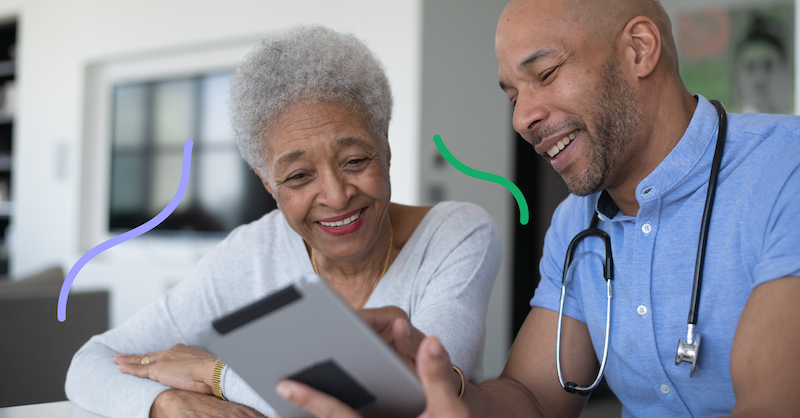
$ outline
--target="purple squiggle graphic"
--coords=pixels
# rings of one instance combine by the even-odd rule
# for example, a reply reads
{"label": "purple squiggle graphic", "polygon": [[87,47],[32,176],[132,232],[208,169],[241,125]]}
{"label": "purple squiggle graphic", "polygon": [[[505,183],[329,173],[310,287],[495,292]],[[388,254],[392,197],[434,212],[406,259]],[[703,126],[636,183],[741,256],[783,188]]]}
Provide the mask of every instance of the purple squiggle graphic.
{"label": "purple squiggle graphic", "polygon": [[60,323],[66,321],[66,305],[72,283],[79,272],[90,260],[104,251],[133,238],[143,234],[151,230],[164,221],[177,207],[181,201],[187,188],[190,176],[191,168],[191,153],[194,142],[190,139],[185,142],[183,156],[181,180],[177,191],[167,206],[158,214],[153,218],[145,223],[133,229],[100,244],[93,248],[81,257],[73,266],[70,270],[62,286],[59,296],[57,306],[57,318]]}

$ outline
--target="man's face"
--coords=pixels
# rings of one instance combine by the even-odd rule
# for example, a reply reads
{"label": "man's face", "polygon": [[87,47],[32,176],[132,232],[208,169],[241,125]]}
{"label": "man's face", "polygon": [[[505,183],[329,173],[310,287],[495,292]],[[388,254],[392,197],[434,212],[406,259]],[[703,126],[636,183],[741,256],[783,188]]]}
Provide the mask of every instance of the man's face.
{"label": "man's face", "polygon": [[509,5],[500,20],[497,31],[496,48],[501,86],[515,105],[513,123],[515,130],[543,156],[562,177],[573,194],[587,195],[612,186],[630,160],[635,131],[641,120],[641,113],[635,103],[635,96],[619,65],[610,40],[604,44],[585,32],[579,22],[566,22],[559,2],[544,2],[534,7],[529,3],[519,8]]}

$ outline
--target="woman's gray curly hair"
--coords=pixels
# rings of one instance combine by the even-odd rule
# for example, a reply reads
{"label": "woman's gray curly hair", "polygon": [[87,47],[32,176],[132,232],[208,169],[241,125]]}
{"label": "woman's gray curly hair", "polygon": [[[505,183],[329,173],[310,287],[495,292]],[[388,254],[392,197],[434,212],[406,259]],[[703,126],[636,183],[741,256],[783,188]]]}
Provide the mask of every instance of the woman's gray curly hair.
{"label": "woman's gray curly hair", "polygon": [[383,68],[364,43],[351,34],[342,34],[321,26],[297,27],[280,38],[264,40],[251,51],[238,66],[230,88],[230,104],[232,125],[238,147],[242,156],[254,170],[263,177],[267,177],[266,133],[282,113],[295,103],[311,103],[325,101],[345,104],[364,113],[372,133],[381,140],[382,145],[388,151],[387,133],[392,111],[392,95]]}

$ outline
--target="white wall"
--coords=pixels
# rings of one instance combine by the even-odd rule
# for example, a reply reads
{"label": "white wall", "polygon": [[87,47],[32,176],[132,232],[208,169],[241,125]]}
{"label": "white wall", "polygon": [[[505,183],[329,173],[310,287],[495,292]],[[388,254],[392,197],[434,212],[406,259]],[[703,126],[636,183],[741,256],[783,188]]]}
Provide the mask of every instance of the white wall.
{"label": "white wall", "polygon": [[463,163],[478,170],[498,174],[510,179],[514,173],[513,161],[514,139],[511,124],[511,106],[506,96],[498,86],[498,69],[494,51],[494,37],[497,21],[506,2],[502,0],[424,0],[423,15],[422,105],[420,145],[420,191],[423,204],[431,204],[430,191],[433,186],[442,190],[444,199],[472,202],[484,207],[494,219],[499,229],[504,250],[501,266],[491,297],[487,315],[482,378],[498,377],[504,366],[511,339],[511,314],[513,225],[519,218],[516,202],[510,193],[500,185],[469,177],[447,164],[438,168],[435,163],[438,152],[432,141],[434,134],[440,135],[448,149]]}
{"label": "white wall", "polygon": [[[432,1],[430,24],[439,30],[424,32],[422,26],[423,0],[386,1],[346,0],[333,2],[321,0],[282,1],[96,0],[0,0],[0,16],[19,16],[18,117],[15,125],[13,197],[14,201],[12,274],[22,275],[55,263],[68,270],[90,247],[80,239],[87,226],[82,220],[86,176],[92,160],[82,161],[92,143],[86,137],[84,115],[87,68],[103,64],[233,42],[277,34],[299,24],[316,23],[351,32],[367,42],[385,65],[395,98],[395,110],[391,128],[393,201],[408,204],[420,204],[420,164],[431,155],[431,135],[440,133],[461,159],[485,170],[509,176],[510,148],[492,142],[507,140],[510,133],[507,100],[496,87],[496,66],[493,49],[494,26],[505,1],[482,2]],[[72,289],[111,288],[111,326],[119,324],[184,277],[215,242],[143,236],[109,250],[92,260],[77,277]],[[488,375],[496,375],[504,363],[508,347],[510,281],[507,255],[492,297],[484,359]],[[454,193],[450,198],[480,203],[494,216],[501,230],[506,248],[510,245],[510,198],[504,189],[452,172],[446,175]],[[440,67],[442,57],[429,56],[429,83],[430,88],[424,99],[421,79],[424,35],[438,46],[448,48],[449,43],[467,69],[460,78],[448,76],[453,63]],[[66,173],[58,173],[59,158],[66,162]],[[457,100],[466,106],[457,109],[448,105]],[[425,131],[420,127],[423,116],[428,120]],[[477,50],[476,61],[469,58]],[[423,157],[419,148],[427,147]]]}
{"label": "white wall", "polygon": [[[102,0],[21,0],[0,2],[0,17],[15,14],[19,17],[18,106],[14,145],[12,274],[21,275],[56,263],[68,270],[87,249],[79,247],[81,204],[85,73],[88,64],[167,51],[179,51],[205,45],[279,33],[299,24],[322,24],[341,31],[351,32],[367,42],[385,66],[395,96],[395,110],[390,132],[393,155],[392,173],[394,202],[417,204],[419,105],[420,30],[421,0],[390,1],[344,0],[333,2],[321,0],[278,1]],[[181,240],[157,240],[143,236],[115,248],[92,260],[75,279],[74,289],[103,287],[112,288],[112,325],[117,325],[172,284],[183,278],[212,243]],[[67,172],[60,176],[55,167],[66,152]]]}

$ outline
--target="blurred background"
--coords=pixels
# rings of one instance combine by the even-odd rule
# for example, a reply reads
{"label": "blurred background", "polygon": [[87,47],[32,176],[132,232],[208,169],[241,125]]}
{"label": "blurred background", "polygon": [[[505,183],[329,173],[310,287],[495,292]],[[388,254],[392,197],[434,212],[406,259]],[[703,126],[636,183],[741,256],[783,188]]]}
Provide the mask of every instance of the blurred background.
{"label": "blurred background", "polygon": [[[23,371],[48,354],[54,363],[42,372],[65,370],[71,355],[90,335],[118,325],[186,276],[201,257],[237,225],[254,220],[273,208],[275,204],[239,156],[228,124],[227,85],[238,62],[259,40],[280,34],[299,24],[321,24],[363,39],[385,66],[396,102],[389,136],[393,159],[391,170],[394,202],[429,205],[444,200],[470,201],[482,206],[493,216],[502,235],[505,256],[490,301],[482,370],[474,381],[495,377],[501,372],[511,342],[526,314],[538,277],[537,265],[544,233],[554,208],[568,194],[561,180],[511,129],[511,105],[498,87],[493,32],[506,0],[418,0],[394,1],[340,0],[251,1],[167,0],[0,0],[0,273],[7,275],[0,282],[0,355],[19,359]],[[663,3],[670,14],[681,57],[681,70],[690,91],[722,100],[731,111],[795,113],[795,5],[793,0],[670,0]],[[90,248],[151,218],[168,203],[179,184],[183,141],[195,140],[190,188],[177,211],[154,231],[100,254],[81,270],[72,288],[65,325],[55,321],[56,298],[65,273]],[[523,189],[531,209],[531,223],[521,226],[516,201],[503,187],[464,176],[440,158],[431,137],[439,133],[452,153],[468,166],[510,178]],[[0,406],[43,401],[16,396],[2,383]],[[55,382],[51,401],[63,395],[63,373]]]}

